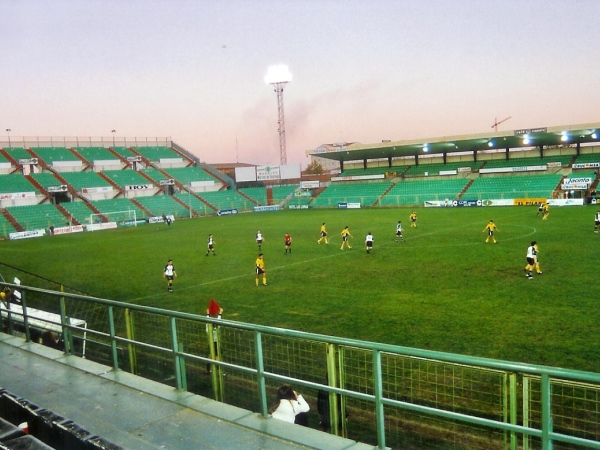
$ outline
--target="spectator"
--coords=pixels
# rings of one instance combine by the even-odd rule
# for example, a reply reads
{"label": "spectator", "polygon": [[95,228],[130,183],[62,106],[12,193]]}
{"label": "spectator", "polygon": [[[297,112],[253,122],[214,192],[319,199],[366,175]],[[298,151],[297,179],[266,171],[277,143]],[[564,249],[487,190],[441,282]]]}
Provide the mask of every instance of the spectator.
{"label": "spectator", "polygon": [[41,337],[41,341],[42,345],[53,348],[59,350],[61,349],[61,343],[60,341],[52,331],[47,330],[42,333]]}
{"label": "spectator", "polygon": [[269,412],[273,418],[291,423],[296,423],[296,416],[301,413],[307,413],[310,409],[308,403],[304,400],[302,396],[292,389],[290,385],[284,384],[278,388],[276,402],[270,407]]}

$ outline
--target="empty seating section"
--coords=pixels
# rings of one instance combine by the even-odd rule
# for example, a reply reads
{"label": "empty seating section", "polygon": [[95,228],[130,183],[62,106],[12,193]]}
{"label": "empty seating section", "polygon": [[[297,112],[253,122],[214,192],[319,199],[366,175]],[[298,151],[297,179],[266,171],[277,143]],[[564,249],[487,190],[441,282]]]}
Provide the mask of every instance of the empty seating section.
{"label": "empty seating section", "polygon": [[189,208],[191,204],[192,210],[199,215],[206,215],[214,213],[215,210],[199,199],[193,194],[186,192],[180,192],[174,195]]}
{"label": "empty seating section", "polygon": [[136,155],[132,150],[127,147],[119,146],[115,146],[110,148],[117,154],[124,159],[128,157],[136,156]]}
{"label": "empty seating section", "polygon": [[159,184],[161,179],[162,180],[169,178],[161,172],[156,169],[152,168],[146,168],[139,171],[143,173],[143,174],[151,179],[157,184]]}
{"label": "empty seating section", "polygon": [[116,156],[105,147],[74,147],[74,151],[75,150],[86,160],[91,163],[95,161],[102,160],[118,160],[120,159]]}
{"label": "empty seating section", "polygon": [[[184,168],[173,168],[165,169],[165,172],[169,174],[172,178],[178,181],[182,184],[188,186],[195,181],[213,181],[216,183],[221,183],[210,174],[204,170],[198,167],[186,167]],[[164,179],[164,175],[160,174],[161,179]]]}
{"label": "empty seating section", "polygon": [[169,147],[165,146],[137,146],[132,148],[137,152],[143,157],[151,161],[159,161],[160,159],[173,158],[182,158],[181,155]]}
{"label": "empty seating section", "polygon": [[575,163],[579,164],[592,163],[600,163],[600,153],[591,153],[587,154],[581,154],[576,158]]}
{"label": "empty seating section", "polygon": [[29,159],[34,157],[28,152],[28,151],[23,148],[19,147],[13,147],[11,148],[4,148],[4,151],[11,157],[15,160],[17,161],[20,159]]}
{"label": "empty seating section", "polygon": [[3,216],[5,215],[0,214],[0,236],[6,236],[10,233],[15,232],[16,230],[12,224]]}
{"label": "empty seating section", "polygon": [[120,212],[127,211],[136,211],[136,218],[143,218],[147,216],[147,214],[127,198],[112,198],[114,199],[98,200],[89,203],[102,213]]}
{"label": "empty seating section", "polygon": [[[238,191],[242,193],[248,197],[254,200],[257,204],[262,205],[267,205],[267,192],[265,187],[250,187],[248,188],[239,188]],[[273,190],[273,198],[275,198],[275,193]]]}
{"label": "empty seating section", "polygon": [[551,198],[552,191],[557,188],[558,184],[562,177],[559,173],[550,175],[538,175],[516,176],[494,177],[483,177],[475,179],[473,183],[463,195],[462,198],[466,200],[477,199],[493,199],[522,197],[525,198]]}
{"label": "empty seating section", "polygon": [[55,162],[70,161],[79,161],[81,160],[65,147],[36,147],[31,149],[39,158],[49,165],[51,165]]}
{"label": "empty seating section", "polygon": [[455,200],[470,180],[453,178],[445,180],[424,180],[402,181],[393,186],[380,201],[378,205],[387,206],[421,204],[426,201],[437,200]]}
{"label": "empty seating section", "polygon": [[68,220],[53,204],[37,204],[39,205],[15,206],[5,208],[25,230],[47,229],[51,226],[58,227],[69,224]]}
{"label": "empty seating section", "polygon": [[120,187],[123,188],[124,186],[135,185],[141,185],[152,184],[149,180],[138,172],[134,170],[113,170],[109,171],[103,171],[102,173]]}
{"label": "empty seating section", "polygon": [[426,176],[424,175],[433,176],[438,175],[442,171],[450,171],[468,167],[474,172],[481,168],[482,162],[464,161],[443,164],[445,163],[440,163],[420,164],[415,166],[411,166],[403,175],[406,177]]}
{"label": "empty seating section", "polygon": [[350,176],[372,175],[377,174],[384,174],[387,172],[395,172],[399,174],[405,171],[408,166],[394,166],[390,167],[384,166],[378,167],[369,167],[365,169],[363,168],[356,168],[346,169],[339,175],[343,177]]}
{"label": "empty seating section", "polygon": [[171,197],[167,195],[159,195],[153,196],[137,197],[136,200],[155,216],[162,216],[163,214],[170,215],[177,217],[189,217],[189,210]]}
{"label": "empty seating section", "polygon": [[326,207],[335,206],[339,203],[349,202],[356,203],[360,203],[364,206],[372,206],[391,184],[383,181],[376,183],[361,183],[339,184],[333,184],[329,186],[317,197],[311,202],[311,206],[316,207]]}
{"label": "empty seating section", "polygon": [[[272,188],[273,204],[279,204],[284,200],[297,189],[298,189],[299,185],[287,185],[285,186],[273,186]],[[266,201],[262,204],[266,204]]]}
{"label": "empty seating section", "polygon": [[572,174],[566,176],[566,178],[591,178],[593,182],[596,178],[596,174],[593,172],[587,172],[590,170],[588,169],[587,168],[588,171],[575,171],[571,173]]}
{"label": "empty seating section", "polygon": [[544,165],[550,163],[560,162],[562,166],[570,165],[573,155],[558,155],[556,156],[548,156],[544,158],[534,157],[503,159],[494,159],[485,161],[484,169],[496,168],[515,167],[538,166]]}
{"label": "empty seating section", "polygon": [[9,174],[0,176],[0,194],[5,193],[13,193],[34,192],[37,194],[41,194],[35,187],[27,178],[20,174]]}
{"label": "empty seating section", "polygon": [[8,160],[4,155],[0,153],[0,163],[4,163],[9,161]]}
{"label": "empty seating section", "polygon": [[112,185],[98,174],[99,173],[93,172],[65,172],[60,174],[66,181],[78,191],[80,191],[85,188],[112,187]]}
{"label": "empty seating section", "polygon": [[44,172],[42,173],[31,174],[31,177],[38,183],[46,190],[51,186],[59,186],[63,184],[52,172]]}
{"label": "empty seating section", "polygon": [[64,207],[76,222],[80,224],[90,224],[90,215],[94,213],[88,206],[86,202],[76,201],[78,202],[64,202],[59,205]]}
{"label": "empty seating section", "polygon": [[235,209],[243,211],[252,210],[255,204],[239,194],[237,191],[229,190],[223,191],[200,192],[196,194],[202,198],[218,210],[226,210]]}

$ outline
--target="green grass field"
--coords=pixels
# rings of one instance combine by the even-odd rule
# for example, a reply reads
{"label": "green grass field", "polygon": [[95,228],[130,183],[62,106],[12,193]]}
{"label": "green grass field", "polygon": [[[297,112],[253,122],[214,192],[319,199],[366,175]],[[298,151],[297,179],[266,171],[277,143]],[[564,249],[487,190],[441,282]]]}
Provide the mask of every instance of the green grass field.
{"label": "green grass field", "polygon": [[[547,222],[536,216],[537,207],[500,207],[492,208],[418,209],[418,228],[410,228],[408,209],[312,210],[254,213],[176,221],[169,230],[164,223],[107,231],[2,242],[3,262],[99,297],[200,314],[204,314],[211,297],[220,303],[227,319],[418,348],[600,372],[600,350],[597,270],[600,234],[593,234],[594,207],[552,207]],[[259,252],[253,236],[259,228],[266,239],[263,245],[269,286],[254,286],[254,262]],[[532,240],[538,241],[543,274],[528,280],[524,275],[526,249]],[[177,273],[173,294],[168,294],[162,272],[168,258],[173,258]],[[485,243],[484,227],[491,218],[498,225],[497,244]],[[352,250],[340,251],[340,232],[347,224],[350,228]],[[207,234],[214,233],[217,256],[205,256]],[[331,244],[317,244],[321,222],[326,222]],[[369,230],[376,237],[373,253],[365,253],[364,238]],[[394,242],[396,221],[403,220],[405,243]],[[284,255],[284,233],[288,232],[293,236],[292,255]],[[24,284],[35,281],[21,277]]]}

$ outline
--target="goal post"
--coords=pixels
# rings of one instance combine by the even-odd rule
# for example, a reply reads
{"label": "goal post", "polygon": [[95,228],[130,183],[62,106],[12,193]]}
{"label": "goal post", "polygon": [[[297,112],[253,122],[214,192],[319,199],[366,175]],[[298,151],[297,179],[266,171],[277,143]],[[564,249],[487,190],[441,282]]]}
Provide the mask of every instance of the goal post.
{"label": "goal post", "polygon": [[125,211],[119,211],[100,213],[94,213],[90,214],[89,220],[89,224],[94,224],[110,222],[116,222],[118,226],[137,226],[137,215],[135,210],[129,210]]}

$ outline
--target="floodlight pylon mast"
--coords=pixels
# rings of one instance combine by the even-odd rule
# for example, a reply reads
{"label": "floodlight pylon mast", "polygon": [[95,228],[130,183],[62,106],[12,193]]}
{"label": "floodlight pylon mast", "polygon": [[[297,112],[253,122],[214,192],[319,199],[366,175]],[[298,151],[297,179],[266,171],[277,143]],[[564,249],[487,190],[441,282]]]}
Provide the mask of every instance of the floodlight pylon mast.
{"label": "floodlight pylon mast", "polygon": [[284,114],[283,95],[284,88],[287,82],[276,82],[274,83],[269,83],[274,86],[274,90],[277,94],[278,110],[278,130],[279,136],[280,158],[280,165],[287,165],[286,145],[285,122]]}

